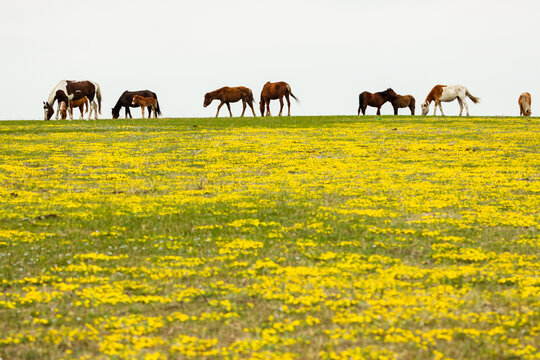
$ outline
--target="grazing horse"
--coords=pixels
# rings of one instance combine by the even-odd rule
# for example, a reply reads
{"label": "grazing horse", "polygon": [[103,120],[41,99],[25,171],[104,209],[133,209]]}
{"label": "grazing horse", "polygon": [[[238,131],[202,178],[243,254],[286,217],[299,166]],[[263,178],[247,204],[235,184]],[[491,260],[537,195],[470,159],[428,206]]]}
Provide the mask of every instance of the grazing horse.
{"label": "grazing horse", "polygon": [[468,107],[466,101],[466,97],[469,97],[476,105],[481,99],[470,94],[467,88],[461,85],[436,85],[427,96],[425,101],[422,105],[422,115],[424,116],[428,114],[430,105],[433,100],[435,102],[434,111],[434,116],[438,105],[443,117],[444,115],[441,102],[450,102],[456,99],[458,100],[460,108],[459,116],[461,116],[463,111],[463,107],[465,107],[466,111],[468,117],[469,115]]}
{"label": "grazing horse", "polygon": [[376,107],[377,109],[377,115],[381,115],[380,110],[383,104],[389,101],[398,95],[390,88],[386,90],[381,92],[371,93],[367,91],[362,92],[359,96],[359,103],[358,114],[359,116],[361,111],[364,116],[366,111],[367,106]]}
{"label": "grazing horse", "polygon": [[521,94],[518,100],[519,108],[520,106],[520,116],[530,116],[531,114],[531,97],[530,93],[526,92]]}
{"label": "grazing horse", "polygon": [[68,111],[70,112],[70,117],[73,118],[73,109],[78,107],[80,111],[80,118],[82,121],[84,112],[88,111],[89,107],[89,102],[87,97],[86,96],[78,100],[72,100],[70,103],[69,107],[68,107],[66,102],[62,100],[61,104],[59,112],[60,112],[61,119],[66,119]]}
{"label": "grazing horse", "polygon": [[398,115],[398,109],[401,108],[409,108],[411,112],[411,115],[414,115],[415,111],[415,98],[411,95],[402,95],[396,94],[396,96],[395,97],[390,99],[390,101],[394,109],[394,115]]}
{"label": "grazing horse", "polygon": [[292,92],[290,86],[285,82],[279,82],[273,83],[267,82],[263,87],[261,92],[260,103],[259,102],[260,108],[261,116],[265,116],[265,106],[266,108],[266,116],[271,116],[270,109],[270,100],[279,99],[280,103],[280,111],[278,116],[282,116],[282,110],[284,105],[283,98],[285,96],[288,106],[288,116],[290,116],[290,103],[289,96],[292,96],[298,103],[299,101]]}
{"label": "grazing horse", "polygon": [[214,100],[217,99],[221,101],[220,105],[218,106],[216,114],[216,118],[217,118],[221,107],[226,104],[230,114],[230,118],[232,115],[231,109],[229,103],[234,102],[232,103],[242,100],[243,108],[242,112],[241,117],[243,117],[246,109],[246,103],[251,108],[254,118],[256,115],[253,106],[254,99],[252,91],[248,88],[240,86],[241,87],[223,87],[214,91],[205,94],[203,106],[206,107]]}
{"label": "grazing horse", "polygon": [[[125,109],[125,118],[132,117],[130,110],[130,107],[139,107],[139,105],[133,105],[132,101],[134,95],[138,95],[144,97],[153,97],[156,101],[156,111],[157,115],[161,115],[160,107],[158,102],[156,93],[148,90],[141,90],[137,91],[124,91],[118,100],[116,104],[112,109],[112,119],[118,119],[120,115],[120,111],[123,106]],[[151,116],[151,107],[148,107],[149,117]]]}
{"label": "grazing horse", "polygon": [[132,104],[133,106],[137,105],[141,107],[142,115],[143,120],[145,117],[145,107],[150,107],[154,114],[154,117],[157,118],[157,114],[156,110],[157,106],[157,101],[155,98],[151,97],[143,97],[139,95],[133,95]]}
{"label": "grazing horse", "polygon": [[[49,121],[54,113],[53,105],[55,101],[58,101],[58,110],[60,107],[63,100],[67,105],[69,107],[71,101],[80,99],[86,96],[90,102],[91,108],[88,120],[92,114],[92,108],[94,111],[96,121],[97,119],[97,114],[96,107],[101,115],[101,99],[102,99],[100,87],[97,83],[89,81],[76,81],[62,80],[52,90],[46,102],[44,102],[44,119]],[[57,110],[56,119],[58,119],[59,113]],[[97,106],[95,100],[97,100]]]}

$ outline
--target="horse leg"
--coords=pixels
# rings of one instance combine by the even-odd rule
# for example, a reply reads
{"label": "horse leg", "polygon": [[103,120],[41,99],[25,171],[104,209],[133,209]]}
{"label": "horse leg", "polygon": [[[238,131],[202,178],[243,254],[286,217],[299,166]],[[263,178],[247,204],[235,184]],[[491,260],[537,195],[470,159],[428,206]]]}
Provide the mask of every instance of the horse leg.
{"label": "horse leg", "polygon": [[145,106],[141,105],[142,117],[144,120],[145,116]]}
{"label": "horse leg", "polygon": [[445,116],[443,110],[442,106],[442,102],[439,102],[439,108],[442,116]]}
{"label": "horse leg", "polygon": [[463,108],[463,102],[459,97],[457,98],[460,108],[459,116],[462,116]]}
{"label": "horse leg", "polygon": [[244,99],[242,99],[243,109],[241,116],[242,117],[244,117],[244,115],[246,108],[246,100]]}
{"label": "horse leg", "polygon": [[463,102],[463,106],[464,105],[466,110],[467,116],[471,116],[469,114],[468,106],[466,100],[464,100]]}
{"label": "horse leg", "polygon": [[80,107],[79,105],[80,114],[80,118],[82,121],[83,117],[84,109],[84,105],[83,103]]}
{"label": "horse leg", "polygon": [[254,117],[256,117],[255,110],[254,112],[253,104],[250,102],[248,102],[248,104],[250,107],[252,111]]}
{"label": "horse leg", "polygon": [[287,102],[288,108],[288,116],[290,116],[290,104],[289,93],[286,93],[285,96]]}
{"label": "horse leg", "polygon": [[377,109],[377,113],[375,114],[380,115],[382,114],[380,112],[381,108],[381,107],[378,107]]}
{"label": "horse leg", "polygon": [[267,115],[265,116],[272,116],[270,110],[270,100],[267,100],[266,104],[267,108]]}
{"label": "horse leg", "polygon": [[233,116],[231,110],[229,102],[226,102],[226,104],[230,114],[230,118],[231,117]]}
{"label": "horse leg", "polygon": [[398,114],[398,106],[393,106],[394,108],[394,115],[397,116]]}
{"label": "horse leg", "polygon": [[216,115],[216,119],[217,118],[221,107],[223,106],[224,102],[221,102],[217,109]]}
{"label": "horse leg", "polygon": [[127,105],[125,108],[125,116],[127,120],[129,114],[129,118],[132,119],[133,119],[130,109],[129,105],[128,107]]}
{"label": "horse leg", "polygon": [[414,116],[415,114],[415,108],[412,104],[409,106],[410,112],[411,110],[411,115]]}
{"label": "horse leg", "polygon": [[89,105],[89,111],[88,120],[90,120],[92,115],[92,112],[95,110],[93,106],[93,101],[91,101]]}
{"label": "horse leg", "polygon": [[282,96],[280,99],[279,97],[280,105],[280,111],[278,116],[282,116],[282,110],[284,105],[283,98]]}

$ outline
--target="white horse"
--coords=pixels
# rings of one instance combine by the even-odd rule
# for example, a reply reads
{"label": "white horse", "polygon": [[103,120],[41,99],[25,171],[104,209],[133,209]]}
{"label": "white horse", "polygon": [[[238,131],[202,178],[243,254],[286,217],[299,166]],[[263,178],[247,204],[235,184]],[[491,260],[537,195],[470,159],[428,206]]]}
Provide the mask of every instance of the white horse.
{"label": "white horse", "polygon": [[421,105],[423,117],[429,113],[429,107],[432,101],[435,101],[434,111],[434,115],[436,115],[436,110],[438,105],[442,116],[444,116],[443,110],[440,102],[450,102],[456,99],[458,100],[460,107],[460,111],[459,116],[461,116],[463,111],[464,106],[466,110],[467,116],[469,116],[469,112],[465,97],[469,97],[476,104],[481,99],[470,94],[466,87],[459,85],[436,85],[430,92],[426,98],[425,102]]}
{"label": "white horse", "polygon": [[[44,119],[49,120],[52,116],[54,112],[53,106],[55,101],[59,102],[56,115],[56,119],[58,120],[61,102],[65,102],[69,109],[71,100],[76,100],[86,96],[90,102],[89,121],[92,114],[92,109],[94,113],[96,121],[97,119],[98,110],[101,115],[101,99],[102,99],[100,87],[96,82],[88,81],[74,81],[62,80],[52,90],[46,102],[44,102]],[[70,113],[70,120],[73,119],[71,111]]]}

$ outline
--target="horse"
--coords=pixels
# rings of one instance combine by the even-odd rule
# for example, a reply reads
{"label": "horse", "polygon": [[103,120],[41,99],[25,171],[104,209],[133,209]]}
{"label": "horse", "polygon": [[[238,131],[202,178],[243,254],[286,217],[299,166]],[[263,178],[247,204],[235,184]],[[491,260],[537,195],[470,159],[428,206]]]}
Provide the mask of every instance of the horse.
{"label": "horse", "polygon": [[273,83],[267,82],[263,87],[261,92],[260,103],[259,102],[260,108],[261,116],[265,116],[265,106],[267,110],[266,116],[271,116],[270,109],[270,100],[279,99],[280,103],[280,111],[278,116],[281,116],[283,107],[284,106],[283,97],[285,97],[288,105],[288,116],[290,116],[290,103],[289,96],[291,96],[295,99],[298,104],[299,101],[297,97],[293,94],[289,85],[285,82],[279,82]]}
{"label": "horse", "polygon": [[214,100],[217,99],[221,101],[220,105],[218,106],[216,114],[216,118],[218,117],[220,109],[224,104],[226,104],[230,114],[230,117],[232,117],[232,111],[231,113],[230,102],[234,103],[242,99],[243,109],[241,116],[243,118],[246,108],[246,103],[251,108],[254,118],[256,115],[253,106],[254,98],[251,89],[245,87],[239,86],[241,87],[223,87],[214,91],[205,94],[203,106],[206,107]]}
{"label": "horse", "polygon": [[461,85],[436,85],[427,96],[425,101],[422,105],[422,115],[424,116],[428,114],[430,105],[433,100],[435,102],[434,111],[434,116],[438,105],[443,117],[444,115],[442,108],[441,102],[450,102],[456,99],[458,100],[460,108],[459,116],[462,116],[463,109],[464,105],[468,116],[469,116],[469,112],[465,97],[469,97],[475,104],[479,102],[480,98],[471,95],[467,88]]}
{"label": "horse", "polygon": [[[125,118],[132,117],[130,110],[130,107],[139,107],[139,105],[132,105],[133,95],[138,95],[144,97],[151,97],[156,99],[156,111],[157,115],[161,115],[160,107],[158,102],[156,93],[148,90],[141,90],[137,91],[124,91],[118,100],[116,104],[112,109],[112,119],[118,119],[120,115],[120,111],[123,106],[125,109]],[[149,118],[151,115],[151,107],[148,108]]]}
{"label": "horse", "polygon": [[380,110],[383,104],[390,100],[395,98],[398,95],[389,87],[387,90],[379,92],[373,93],[366,91],[362,92],[359,96],[359,101],[358,114],[359,116],[361,111],[364,116],[366,111],[367,106],[376,107],[377,109],[377,115],[381,115]]}
{"label": "horse", "polygon": [[[90,102],[91,108],[88,120],[92,114],[92,108],[94,111],[96,121],[98,119],[96,109],[99,109],[99,114],[101,114],[101,99],[102,99],[100,87],[96,82],[88,81],[78,81],[62,80],[54,87],[49,96],[47,101],[43,102],[44,114],[44,120],[50,120],[54,112],[53,106],[55,101],[58,101],[58,111],[63,100],[67,105],[69,107],[71,101],[80,99],[86,96]],[[58,119],[59,113],[57,110],[56,119]],[[97,100],[97,106],[95,100]]]}
{"label": "horse", "polygon": [[526,92],[522,93],[519,97],[518,102],[520,109],[520,116],[530,116],[531,114],[531,97],[530,93]]}
{"label": "horse", "polygon": [[69,107],[68,107],[66,102],[64,101],[61,102],[60,111],[59,109],[60,116],[62,120],[66,119],[68,111],[70,112],[70,117],[73,118],[73,109],[78,107],[80,111],[80,117],[82,121],[84,112],[88,111],[89,107],[89,102],[87,97],[86,96],[78,100],[72,100],[70,103]]}
{"label": "horse", "polygon": [[[156,110],[157,106],[157,99],[156,99],[152,97],[143,97],[139,95],[133,95],[132,104],[133,106],[137,105],[141,107],[142,114],[142,118],[145,118],[145,107],[149,107],[154,114],[154,117],[157,118],[157,114]],[[151,113],[149,109],[150,114],[151,116]]]}
{"label": "horse", "polygon": [[415,111],[415,98],[411,95],[402,95],[396,94],[396,96],[390,99],[390,101],[394,109],[394,115],[398,115],[398,109],[400,108],[404,108],[408,107],[411,111],[411,115],[414,115]]}

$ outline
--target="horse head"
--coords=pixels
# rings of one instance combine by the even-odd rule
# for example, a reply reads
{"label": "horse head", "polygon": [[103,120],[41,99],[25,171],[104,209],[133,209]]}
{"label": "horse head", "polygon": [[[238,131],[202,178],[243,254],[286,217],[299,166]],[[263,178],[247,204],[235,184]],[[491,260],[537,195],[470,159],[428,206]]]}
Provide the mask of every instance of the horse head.
{"label": "horse head", "polygon": [[47,102],[43,101],[44,107],[43,105],[44,113],[44,120],[50,120],[53,114],[54,114],[54,110],[52,106]]}
{"label": "horse head", "polygon": [[422,116],[424,116],[428,114],[429,108],[429,104],[427,101],[425,102],[421,105],[422,112]]}
{"label": "horse head", "polygon": [[391,88],[386,88],[388,89],[382,92],[387,99],[391,99],[391,100],[396,98],[397,97],[397,93]]}
{"label": "horse head", "polygon": [[112,109],[112,118],[114,119],[118,119],[120,115],[120,108],[117,109],[113,108]]}
{"label": "horse head", "polygon": [[211,98],[209,93],[206,93],[205,96],[203,106],[206,107],[211,103],[213,99]]}

